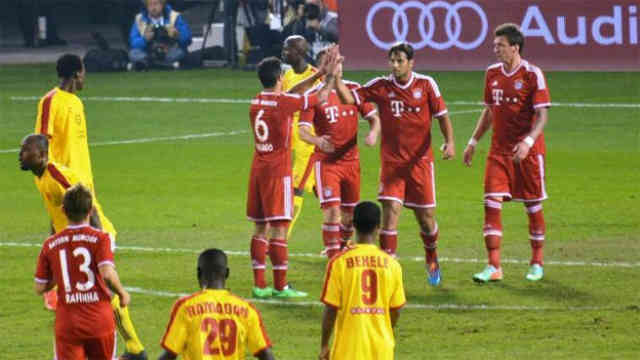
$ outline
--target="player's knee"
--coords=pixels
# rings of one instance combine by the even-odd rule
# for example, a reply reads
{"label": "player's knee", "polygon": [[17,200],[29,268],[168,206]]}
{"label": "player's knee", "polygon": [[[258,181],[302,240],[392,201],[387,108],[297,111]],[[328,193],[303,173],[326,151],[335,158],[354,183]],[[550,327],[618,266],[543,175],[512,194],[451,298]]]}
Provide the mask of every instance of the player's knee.
{"label": "player's knee", "polygon": [[262,237],[262,238],[266,237],[267,227],[267,223],[265,222],[257,222],[255,223],[254,234],[252,234],[256,237]]}
{"label": "player's knee", "polygon": [[335,223],[336,224],[341,222],[341,215],[340,210],[338,206],[330,206],[323,209],[324,216],[325,222],[331,223]]}

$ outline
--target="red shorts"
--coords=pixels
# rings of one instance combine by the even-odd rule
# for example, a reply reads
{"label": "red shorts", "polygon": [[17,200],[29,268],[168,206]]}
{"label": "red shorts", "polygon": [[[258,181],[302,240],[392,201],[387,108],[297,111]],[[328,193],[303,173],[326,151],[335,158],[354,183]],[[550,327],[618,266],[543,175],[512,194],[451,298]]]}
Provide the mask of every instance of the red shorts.
{"label": "red shorts", "polygon": [[275,176],[269,173],[268,169],[258,169],[252,168],[249,183],[247,203],[247,217],[252,221],[259,222],[285,220],[291,220],[293,212],[293,187],[290,175],[284,176]]}
{"label": "red shorts", "polygon": [[334,206],[340,206],[347,211],[352,210],[360,200],[359,196],[360,192],[360,165],[359,160],[355,160],[335,162],[319,161],[313,161],[316,179],[316,192],[322,209]]}
{"label": "red shorts", "polygon": [[504,201],[537,202],[547,199],[547,195],[545,185],[545,168],[544,155],[540,154],[533,154],[528,156],[518,164],[514,163],[512,155],[494,154],[489,154],[486,166],[484,186],[485,197],[503,197]]}
{"label": "red shorts", "polygon": [[116,340],[115,333],[101,337],[82,339],[69,339],[60,337],[56,335],[55,346],[55,359],[62,360],[84,360],[88,359],[93,360],[113,360],[116,356]]}
{"label": "red shorts", "polygon": [[422,159],[411,165],[386,162],[382,163],[380,178],[380,186],[378,200],[392,200],[397,201],[410,208],[431,208],[436,206],[434,166],[432,161]]}

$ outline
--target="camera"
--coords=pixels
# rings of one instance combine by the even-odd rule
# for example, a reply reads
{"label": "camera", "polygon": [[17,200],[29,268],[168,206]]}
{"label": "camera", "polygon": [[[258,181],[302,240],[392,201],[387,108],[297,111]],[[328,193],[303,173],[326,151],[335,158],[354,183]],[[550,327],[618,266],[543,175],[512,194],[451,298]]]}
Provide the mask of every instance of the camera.
{"label": "camera", "polygon": [[150,55],[153,60],[157,61],[161,61],[165,59],[168,50],[174,41],[169,35],[167,29],[161,25],[157,24],[153,26],[153,40],[150,49]]}

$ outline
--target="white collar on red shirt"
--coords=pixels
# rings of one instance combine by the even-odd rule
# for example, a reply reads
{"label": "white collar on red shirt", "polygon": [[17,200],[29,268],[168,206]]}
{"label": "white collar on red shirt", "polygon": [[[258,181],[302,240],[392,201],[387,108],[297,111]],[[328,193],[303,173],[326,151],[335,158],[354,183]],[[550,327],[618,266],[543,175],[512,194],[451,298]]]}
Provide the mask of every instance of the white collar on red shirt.
{"label": "white collar on red shirt", "polygon": [[413,73],[412,71],[409,79],[406,84],[402,85],[398,82],[393,74],[392,73],[391,77],[393,84],[401,89],[406,89],[410,87],[415,77],[414,71]]}
{"label": "white collar on red shirt", "polygon": [[528,63],[527,62],[526,60],[522,59],[521,60],[519,64],[514,70],[509,73],[506,72],[505,68],[504,63],[501,63],[501,68],[502,72],[505,76],[510,77],[514,75],[521,67],[526,67]]}
{"label": "white collar on red shirt", "polygon": [[68,225],[67,228],[70,229],[75,229],[87,227],[90,225],[87,223],[82,223],[84,224],[72,225]]}

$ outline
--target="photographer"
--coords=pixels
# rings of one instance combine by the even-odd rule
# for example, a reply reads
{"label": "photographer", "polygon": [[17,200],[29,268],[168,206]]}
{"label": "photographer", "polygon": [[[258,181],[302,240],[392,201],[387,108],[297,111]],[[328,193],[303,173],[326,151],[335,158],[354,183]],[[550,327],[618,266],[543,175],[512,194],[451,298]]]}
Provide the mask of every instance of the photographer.
{"label": "photographer", "polygon": [[137,15],[130,31],[129,40],[130,49],[129,54],[130,63],[128,69],[142,70],[153,65],[178,69],[181,61],[186,55],[188,46],[192,40],[191,31],[181,15],[166,4],[166,0],[145,0],[145,9]]}

